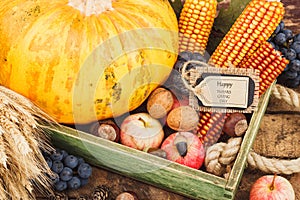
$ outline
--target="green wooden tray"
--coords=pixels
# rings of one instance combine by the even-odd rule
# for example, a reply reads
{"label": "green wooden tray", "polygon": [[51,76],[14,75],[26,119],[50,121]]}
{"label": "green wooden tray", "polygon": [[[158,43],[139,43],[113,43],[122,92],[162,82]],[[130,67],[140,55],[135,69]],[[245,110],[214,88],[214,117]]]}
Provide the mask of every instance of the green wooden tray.
{"label": "green wooden tray", "polygon": [[50,133],[53,144],[57,147],[66,149],[71,153],[81,156],[88,162],[93,165],[124,175],[132,178],[161,188],[173,192],[195,199],[212,199],[216,200],[233,199],[235,195],[244,171],[247,157],[259,128],[261,120],[265,112],[269,99],[271,88],[260,98],[258,109],[253,114],[250,121],[248,130],[244,136],[240,151],[237,156],[228,180],[208,173],[204,171],[192,169],[176,163],[124,146],[120,144],[101,139],[90,134],[67,127],[63,126],[50,126],[40,125],[46,132]]}

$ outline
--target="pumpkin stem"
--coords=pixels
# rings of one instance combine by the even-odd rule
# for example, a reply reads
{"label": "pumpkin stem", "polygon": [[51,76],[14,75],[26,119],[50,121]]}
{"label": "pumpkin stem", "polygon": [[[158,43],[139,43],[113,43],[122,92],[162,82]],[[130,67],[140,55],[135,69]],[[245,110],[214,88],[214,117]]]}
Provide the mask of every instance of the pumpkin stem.
{"label": "pumpkin stem", "polygon": [[86,16],[90,16],[94,14],[96,15],[101,14],[101,13],[106,11],[113,10],[112,3],[113,0],[69,0],[68,5],[78,10]]}

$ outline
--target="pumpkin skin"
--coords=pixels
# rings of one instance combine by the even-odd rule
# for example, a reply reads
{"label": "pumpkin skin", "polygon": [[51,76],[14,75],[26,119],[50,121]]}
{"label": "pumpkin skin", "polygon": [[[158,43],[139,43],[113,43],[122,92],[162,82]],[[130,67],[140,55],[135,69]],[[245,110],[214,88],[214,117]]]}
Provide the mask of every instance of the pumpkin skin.
{"label": "pumpkin skin", "polygon": [[72,124],[83,124],[98,120],[119,116],[140,106],[154,89],[166,80],[172,69],[177,57],[178,39],[177,40],[178,27],[175,13],[167,0],[112,0],[113,9],[99,14],[88,15],[68,5],[68,0],[0,0],[0,84],[5,86],[27,97],[59,123]]}

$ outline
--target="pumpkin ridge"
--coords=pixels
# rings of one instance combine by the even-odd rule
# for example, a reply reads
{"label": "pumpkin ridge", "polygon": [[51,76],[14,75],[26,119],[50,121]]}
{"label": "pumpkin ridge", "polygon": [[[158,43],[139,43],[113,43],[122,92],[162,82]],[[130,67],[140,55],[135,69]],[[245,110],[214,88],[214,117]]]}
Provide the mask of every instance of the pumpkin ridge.
{"label": "pumpkin ridge", "polygon": [[[119,17],[113,17],[113,18],[108,15],[107,16],[110,20],[116,30],[118,30],[119,33],[121,33],[121,37],[119,37],[120,41],[120,45],[122,46],[122,55],[126,57],[127,59],[127,61],[126,61],[128,73],[133,69],[134,64],[131,64],[129,57],[131,56],[127,55],[133,52],[126,52],[126,47],[123,45],[126,44],[126,41],[122,40],[122,36],[123,32],[133,30],[131,29],[136,29],[137,26],[138,28],[138,23],[133,23],[132,19],[126,18],[128,17],[120,12],[119,13],[119,9],[116,5],[115,7],[114,14],[118,16]],[[127,30],[119,28],[120,26],[121,28],[123,24],[124,25],[127,27]],[[122,24],[120,24],[119,20],[116,19],[118,18],[125,22]],[[126,39],[128,39],[127,36]],[[133,38],[134,40],[134,37]]]}

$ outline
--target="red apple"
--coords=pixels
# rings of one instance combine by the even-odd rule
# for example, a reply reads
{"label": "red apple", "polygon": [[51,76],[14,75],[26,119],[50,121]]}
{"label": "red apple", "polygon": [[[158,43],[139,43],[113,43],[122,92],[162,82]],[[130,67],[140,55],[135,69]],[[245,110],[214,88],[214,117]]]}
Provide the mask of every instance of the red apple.
{"label": "red apple", "polygon": [[198,137],[194,134],[190,132],[177,132],[168,136],[164,141],[161,146],[161,150],[162,148],[167,154],[167,159],[187,166],[193,168],[198,169],[202,166],[205,156],[205,151],[202,143]]}
{"label": "red apple", "polygon": [[289,181],[285,178],[281,176],[273,175],[265,175],[256,180],[254,184],[252,186],[250,192],[250,200],[295,200],[295,194],[292,186]]}
{"label": "red apple", "polygon": [[164,133],[163,128],[159,121],[156,119],[152,117],[147,113],[138,113],[127,116],[121,124],[120,138],[120,142],[125,145],[139,150],[146,150],[150,148],[158,148],[161,144],[164,137]]}

